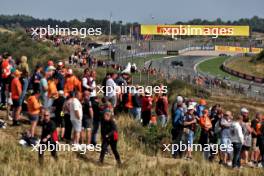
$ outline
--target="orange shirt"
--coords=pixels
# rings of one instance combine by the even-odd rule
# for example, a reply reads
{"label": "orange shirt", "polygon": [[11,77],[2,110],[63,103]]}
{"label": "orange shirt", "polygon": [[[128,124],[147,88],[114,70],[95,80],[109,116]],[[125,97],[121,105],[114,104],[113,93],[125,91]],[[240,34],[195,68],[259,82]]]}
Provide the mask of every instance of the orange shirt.
{"label": "orange shirt", "polygon": [[22,92],[22,85],[20,81],[16,76],[15,79],[14,77],[11,83],[11,91],[12,95],[11,98],[15,100],[18,100],[19,99]]}
{"label": "orange shirt", "polygon": [[57,98],[58,97],[58,93],[55,81],[48,81],[48,97],[53,97]]}
{"label": "orange shirt", "polygon": [[205,116],[200,117],[200,124],[201,128],[205,129],[205,128],[209,129],[212,128],[212,124],[210,119],[207,115],[203,115]]}
{"label": "orange shirt", "polygon": [[29,113],[31,115],[39,115],[40,113],[41,105],[37,98],[33,95],[29,97],[27,101],[28,114]]}
{"label": "orange shirt", "polygon": [[132,95],[131,93],[128,93],[128,97],[127,101],[125,105],[126,108],[131,109],[133,108]]}
{"label": "orange shirt", "polygon": [[64,91],[65,95],[69,94],[71,92],[76,88],[78,91],[81,91],[81,81],[80,81],[74,76],[69,76],[71,77],[67,77],[65,83],[64,87]]}

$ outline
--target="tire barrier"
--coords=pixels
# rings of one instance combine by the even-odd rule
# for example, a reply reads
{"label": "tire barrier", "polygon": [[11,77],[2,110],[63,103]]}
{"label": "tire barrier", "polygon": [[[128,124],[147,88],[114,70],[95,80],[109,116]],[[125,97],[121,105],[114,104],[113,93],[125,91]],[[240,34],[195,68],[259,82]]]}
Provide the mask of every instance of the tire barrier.
{"label": "tire barrier", "polygon": [[264,83],[264,78],[260,77],[258,77],[251,75],[240,72],[232,69],[226,66],[226,61],[221,65],[221,69],[226,72],[232,75],[246,80],[251,81],[258,83]]}

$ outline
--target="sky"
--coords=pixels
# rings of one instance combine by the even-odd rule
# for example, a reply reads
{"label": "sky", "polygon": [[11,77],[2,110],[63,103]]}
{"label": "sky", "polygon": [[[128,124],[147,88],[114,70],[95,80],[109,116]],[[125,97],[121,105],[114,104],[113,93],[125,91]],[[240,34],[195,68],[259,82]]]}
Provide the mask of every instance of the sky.
{"label": "sky", "polygon": [[264,0],[40,0],[0,0],[0,14],[6,14],[10,15],[15,14],[24,14],[43,19],[46,18],[50,18],[64,20],[78,19],[83,20],[86,18],[105,19],[109,19],[112,13],[112,20],[118,21],[120,20],[124,22],[138,22],[142,24],[156,24],[173,23],[179,21],[185,21],[197,18],[212,20],[214,20],[219,17],[224,20],[236,20],[240,18],[250,18],[256,15],[264,18]]}

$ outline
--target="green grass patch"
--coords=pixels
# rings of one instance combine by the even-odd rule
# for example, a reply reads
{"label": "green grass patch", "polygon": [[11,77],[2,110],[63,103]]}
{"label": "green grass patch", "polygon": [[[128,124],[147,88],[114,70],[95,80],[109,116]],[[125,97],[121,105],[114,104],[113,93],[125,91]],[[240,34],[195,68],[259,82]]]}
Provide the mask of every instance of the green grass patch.
{"label": "green grass patch", "polygon": [[208,60],[203,62],[198,65],[198,70],[204,73],[211,75],[216,76],[220,78],[224,78],[225,77],[230,79],[231,80],[239,80],[239,78],[231,75],[226,72],[224,72],[221,68],[222,63],[228,59],[228,57],[216,57],[216,58]]}

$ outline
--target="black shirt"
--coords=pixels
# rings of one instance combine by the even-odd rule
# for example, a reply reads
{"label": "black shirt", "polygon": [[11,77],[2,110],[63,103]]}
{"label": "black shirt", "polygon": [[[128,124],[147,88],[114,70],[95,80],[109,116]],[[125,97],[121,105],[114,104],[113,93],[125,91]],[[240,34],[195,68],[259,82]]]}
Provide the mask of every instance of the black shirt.
{"label": "black shirt", "polygon": [[101,125],[101,134],[103,138],[107,138],[106,137],[107,134],[109,138],[110,136],[110,138],[113,137],[114,131],[117,131],[117,127],[114,120],[113,121],[112,119],[108,121],[102,120]]}
{"label": "black shirt", "polygon": [[62,96],[60,96],[56,99],[55,99],[52,106],[55,107],[55,113],[54,111],[55,114],[56,119],[57,118],[61,117],[61,112],[63,108],[63,105],[65,101],[65,98]]}
{"label": "black shirt", "polygon": [[51,120],[48,122],[43,121],[42,127],[42,131],[41,138],[42,139],[46,138],[49,134],[50,135],[52,136],[53,133],[56,129],[56,124]]}
{"label": "black shirt", "polygon": [[92,104],[89,97],[89,100],[88,98],[84,98],[83,107],[83,117],[86,118],[91,118],[90,111],[91,106],[92,108]]}

